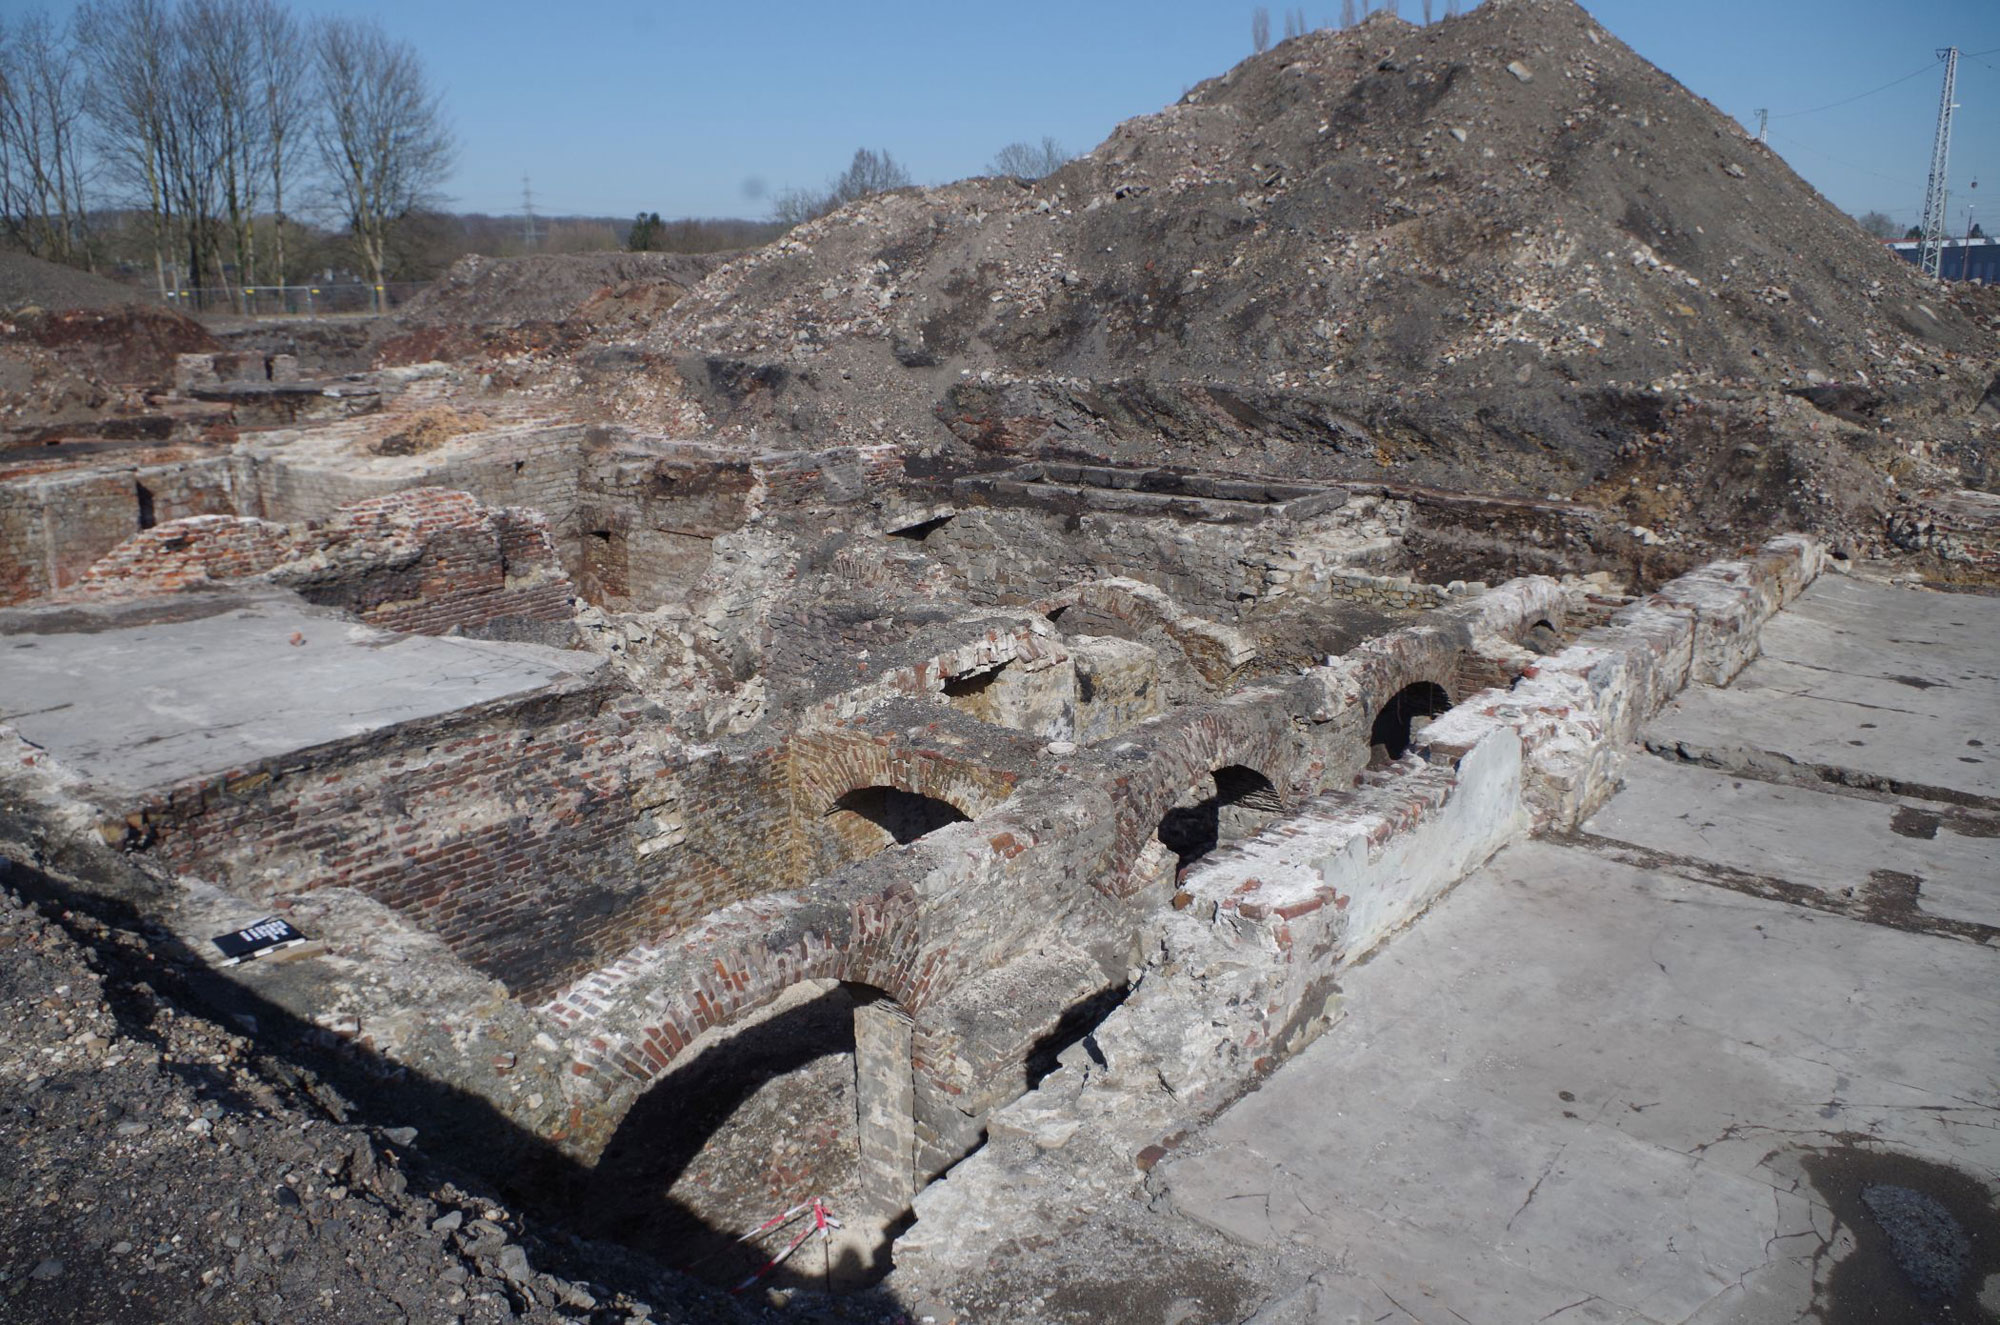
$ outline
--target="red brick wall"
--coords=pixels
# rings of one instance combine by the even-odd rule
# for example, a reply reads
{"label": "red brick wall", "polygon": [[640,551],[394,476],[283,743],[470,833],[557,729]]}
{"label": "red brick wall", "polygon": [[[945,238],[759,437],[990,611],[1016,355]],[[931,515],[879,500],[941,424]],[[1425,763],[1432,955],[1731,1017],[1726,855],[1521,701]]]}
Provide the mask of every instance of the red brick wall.
{"label": "red brick wall", "polygon": [[294,552],[287,529],[260,520],[221,515],[204,515],[169,522],[144,531],[119,546],[84,573],[75,593],[90,596],[132,596],[171,592],[223,580],[259,574],[289,557]]}
{"label": "red brick wall", "polygon": [[326,886],[353,886],[438,934],[460,956],[530,998],[625,949],[644,925],[665,871],[637,855],[635,790],[645,779],[641,704],[604,705],[603,691],[587,690],[520,703],[479,723],[396,729],[362,741],[280,760],[174,791],[141,811],[158,850],[178,867],[216,875],[261,896]]}
{"label": "red brick wall", "polygon": [[491,510],[463,492],[432,488],[407,490],[369,499],[341,509],[316,535],[317,547],[275,576],[313,603],[346,609],[370,624],[409,633],[442,634],[455,627],[472,629],[505,617],[562,622],[572,616],[574,591],[559,563],[543,516],[521,508]]}

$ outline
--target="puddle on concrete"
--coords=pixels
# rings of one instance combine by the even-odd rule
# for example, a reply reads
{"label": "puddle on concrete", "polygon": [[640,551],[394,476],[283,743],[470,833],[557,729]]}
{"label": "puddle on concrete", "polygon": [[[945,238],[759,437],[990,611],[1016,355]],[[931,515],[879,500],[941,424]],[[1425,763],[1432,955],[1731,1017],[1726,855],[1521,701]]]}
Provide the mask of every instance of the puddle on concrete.
{"label": "puddle on concrete", "polygon": [[[1854,1239],[1854,1250],[1834,1265],[1818,1287],[1814,1307],[1823,1325],[1946,1325],[1957,1322],[2000,1322],[2000,1203],[1981,1181],[1958,1169],[1909,1155],[1866,1148],[1863,1137],[1805,1154],[1801,1163],[1816,1192]],[[1994,1284],[1982,1306],[1981,1293],[1990,1278]]]}

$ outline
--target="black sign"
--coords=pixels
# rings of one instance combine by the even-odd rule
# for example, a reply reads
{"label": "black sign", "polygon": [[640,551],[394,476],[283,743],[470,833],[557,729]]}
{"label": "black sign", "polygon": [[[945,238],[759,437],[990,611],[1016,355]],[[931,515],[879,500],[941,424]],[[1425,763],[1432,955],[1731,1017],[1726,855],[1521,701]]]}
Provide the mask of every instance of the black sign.
{"label": "black sign", "polygon": [[283,919],[271,917],[243,929],[217,936],[212,940],[225,956],[224,966],[233,965],[306,942],[305,936]]}

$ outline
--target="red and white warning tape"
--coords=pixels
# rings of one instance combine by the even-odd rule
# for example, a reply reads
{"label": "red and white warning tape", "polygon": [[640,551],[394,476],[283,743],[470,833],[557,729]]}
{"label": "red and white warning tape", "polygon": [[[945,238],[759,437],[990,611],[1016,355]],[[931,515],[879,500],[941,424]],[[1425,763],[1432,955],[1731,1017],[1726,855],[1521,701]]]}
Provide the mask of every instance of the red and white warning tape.
{"label": "red and white warning tape", "polygon": [[741,1294],[787,1259],[816,1232],[821,1233],[822,1239],[830,1243],[832,1230],[843,1225],[829,1213],[822,1199],[815,1197],[772,1219],[738,1240],[747,1241],[783,1224],[809,1209],[813,1217],[812,1223],[800,1231],[785,1248],[747,1278],[730,1290],[733,1294]]}

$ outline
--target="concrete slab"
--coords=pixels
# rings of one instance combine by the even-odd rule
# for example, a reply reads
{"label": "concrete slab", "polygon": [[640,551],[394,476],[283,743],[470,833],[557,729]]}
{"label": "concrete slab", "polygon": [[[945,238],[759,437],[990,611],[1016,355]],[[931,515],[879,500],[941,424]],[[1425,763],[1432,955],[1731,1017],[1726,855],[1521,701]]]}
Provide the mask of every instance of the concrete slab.
{"label": "concrete slab", "polygon": [[1270,1320],[1371,1319],[1397,1307],[1422,1319],[1758,1319],[1759,1304],[1804,1310],[1835,1232],[1827,1201],[1804,1174],[1809,1155],[1857,1134],[2000,1185],[2000,1092],[1991,1047],[2000,1031],[2000,951],[1772,903],[1608,862],[1576,848],[1534,842],[1507,849],[1381,955],[1343,979],[1351,1017],[1212,1124],[1188,1155],[1156,1171],[1176,1209],[1250,1244],[1283,1250],[1316,1274],[1312,1289]]}
{"label": "concrete slab", "polygon": [[1655,758],[1636,758],[1626,764],[1619,793],[1583,826],[1585,833],[1813,888],[1830,895],[1859,895],[1884,870],[1917,878],[1919,909],[1944,918],[2000,926],[2000,815],[1905,799],[1871,799],[1767,782]]}
{"label": "concrete slab", "polygon": [[100,786],[127,793],[145,792],[240,768],[263,758],[539,689],[561,679],[594,674],[604,664],[596,655],[523,644],[393,634],[362,625],[283,593],[175,599],[151,611],[127,605],[115,609],[10,614],[0,628],[0,720]]}
{"label": "concrete slab", "polygon": [[1763,653],[1726,689],[1692,686],[1653,722],[1647,740],[1739,762],[1760,755],[1811,767],[1848,770],[1860,782],[2000,804],[2000,599],[1905,589],[1828,574],[1764,628]]}

